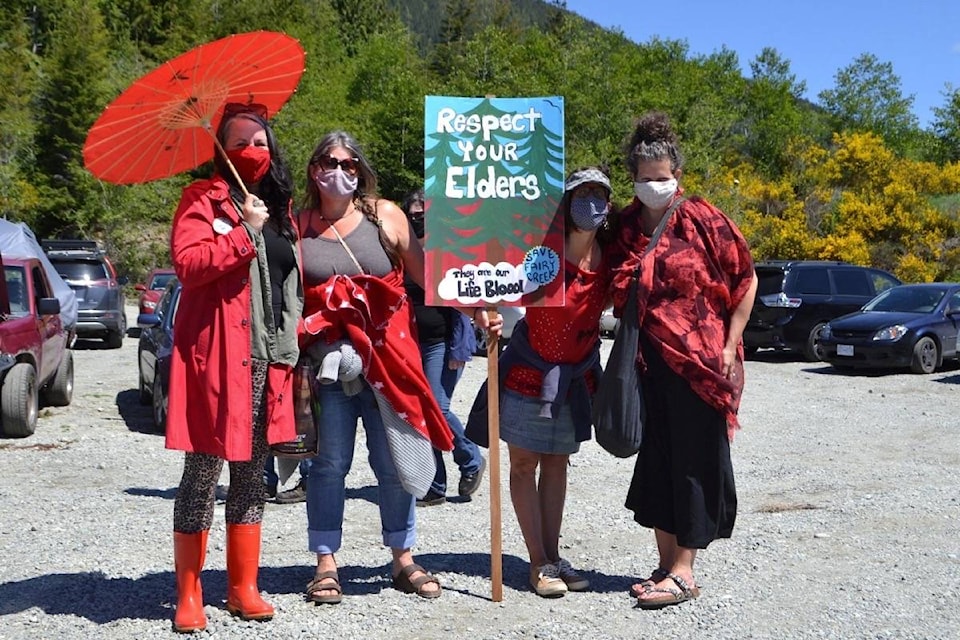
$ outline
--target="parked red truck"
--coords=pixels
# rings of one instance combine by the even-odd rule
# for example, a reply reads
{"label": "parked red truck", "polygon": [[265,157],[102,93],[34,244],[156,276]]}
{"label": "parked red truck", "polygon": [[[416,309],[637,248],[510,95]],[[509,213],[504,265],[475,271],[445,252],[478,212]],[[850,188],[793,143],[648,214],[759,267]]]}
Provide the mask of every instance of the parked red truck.
{"label": "parked red truck", "polygon": [[0,420],[0,428],[6,436],[23,437],[33,434],[36,428],[40,403],[53,406],[65,406],[71,402],[74,382],[73,356],[68,347],[68,337],[61,323],[59,300],[54,296],[52,288],[40,261],[35,258],[5,258],[0,255],[0,263],[5,277],[0,280]]}

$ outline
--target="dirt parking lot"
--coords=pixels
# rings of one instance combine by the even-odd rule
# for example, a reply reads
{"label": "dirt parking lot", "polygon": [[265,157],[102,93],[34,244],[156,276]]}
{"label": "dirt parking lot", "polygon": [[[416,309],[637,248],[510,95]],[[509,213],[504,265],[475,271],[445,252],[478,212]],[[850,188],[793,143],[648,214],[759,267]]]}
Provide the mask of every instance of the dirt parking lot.
{"label": "dirt parking lot", "polygon": [[[204,580],[210,636],[294,638],[639,638],[644,636],[723,638],[959,638],[960,618],[960,372],[955,365],[929,376],[904,373],[849,375],[773,352],[762,352],[746,363],[747,384],[733,454],[740,505],[733,539],[717,542],[699,557],[696,575],[704,590],[700,600],[658,612],[634,610],[626,588],[657,561],[651,533],[637,526],[622,505],[633,461],[614,459],[590,442],[572,459],[563,544],[565,556],[589,574],[592,591],[555,600],[540,599],[526,586],[526,557],[505,484],[502,489],[504,600],[490,601],[488,488],[487,481],[471,503],[458,501],[418,510],[418,560],[442,578],[445,596],[432,603],[391,590],[387,573],[388,552],[381,548],[375,485],[361,441],[350,477],[343,550],[338,554],[345,593],[343,605],[319,608],[304,602],[301,591],[311,575],[313,558],[306,550],[304,505],[267,505],[260,587],[277,608],[276,619],[260,626],[233,620],[224,610],[223,512],[218,505]],[[170,527],[182,456],[164,449],[162,436],[152,430],[149,408],[137,403],[137,340],[128,336],[120,350],[109,350],[94,342],[77,344],[75,401],[68,407],[43,409],[35,436],[22,440],[0,439],[0,638],[140,638],[169,634],[174,589]],[[453,406],[462,417],[487,372],[485,358],[470,362]],[[448,472],[455,487],[458,472],[447,455]]]}

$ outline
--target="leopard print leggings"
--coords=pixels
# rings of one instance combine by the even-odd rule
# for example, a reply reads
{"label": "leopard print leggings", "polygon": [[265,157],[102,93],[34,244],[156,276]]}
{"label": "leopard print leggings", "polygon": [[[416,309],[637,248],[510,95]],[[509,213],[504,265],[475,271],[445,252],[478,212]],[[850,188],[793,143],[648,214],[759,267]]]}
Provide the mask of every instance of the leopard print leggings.
{"label": "leopard print leggings", "polygon": [[[225,510],[226,522],[230,524],[255,524],[261,522],[264,509],[263,470],[268,451],[266,436],[265,403],[268,362],[261,360],[253,359],[252,373],[253,379],[252,456],[249,462],[229,462],[230,481]],[[185,457],[183,474],[175,500],[174,511],[174,530],[183,533],[196,533],[211,528],[214,512],[215,491],[221,472],[224,459],[213,455],[187,452]]]}

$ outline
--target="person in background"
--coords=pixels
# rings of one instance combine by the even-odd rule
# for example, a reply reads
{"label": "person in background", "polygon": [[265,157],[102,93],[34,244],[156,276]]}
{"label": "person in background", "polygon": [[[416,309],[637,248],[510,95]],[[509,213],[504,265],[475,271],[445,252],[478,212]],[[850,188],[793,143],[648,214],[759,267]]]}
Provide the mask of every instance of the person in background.
{"label": "person in background", "polygon": [[257,584],[264,498],[262,476],[269,443],[291,440],[295,436],[292,397],[292,374],[299,355],[297,326],[303,309],[297,232],[291,214],[292,180],[279,152],[265,109],[258,105],[227,104],[216,135],[243,184],[238,181],[220,152],[215,152],[215,174],[211,179],[198,181],[185,188],[171,228],[171,257],[182,288],[176,320],[171,364],[166,447],[185,451],[183,474],[174,504],[174,552],[178,600],[173,626],[177,632],[189,632],[206,628],[200,577],[214,511],[215,491],[224,460],[229,461],[230,483],[225,507],[226,527],[227,610],[245,619],[264,620],[274,616],[274,608],[262,599]]}
{"label": "person in background", "polygon": [[[692,570],[697,553],[715,539],[731,537],[737,503],[730,452],[743,385],[742,333],[751,311],[758,283],[749,249],[737,226],[724,214],[699,196],[681,200],[682,155],[666,114],[652,111],[638,120],[627,148],[626,163],[634,183],[636,198],[622,213],[622,229],[610,260],[617,268],[614,284],[614,305],[620,315],[630,281],[640,265],[637,312],[641,331],[637,359],[647,415],[642,446],[638,454],[626,502],[638,523],[654,530],[660,563],[650,576],[630,588],[640,608],[651,609],[676,604],[697,597],[700,591]],[[659,222],[679,200],[654,250],[641,257]]]}
{"label": "person in background", "polygon": [[[460,470],[458,495],[469,498],[479,489],[486,462],[479,447],[465,436],[462,423],[450,407],[454,391],[462,375],[464,367],[476,349],[476,339],[470,319],[453,307],[437,307],[424,305],[425,293],[422,287],[414,282],[409,273],[405,277],[404,285],[413,305],[423,366],[433,394],[443,412],[453,436],[453,457]],[[425,234],[424,217],[424,192],[420,189],[407,194],[401,207],[421,245]],[[439,449],[434,449],[437,470],[429,492],[421,499],[417,500],[417,506],[432,506],[446,502],[447,475],[442,453]]]}
{"label": "person in background", "polygon": [[[435,471],[432,447],[451,449],[452,437],[423,372],[418,346],[413,336],[412,312],[403,287],[403,272],[408,272],[417,284],[423,286],[423,253],[402,211],[392,202],[376,197],[376,175],[355,139],[344,131],[328,133],[319,141],[308,162],[305,206],[299,215],[305,278],[305,313],[301,345],[313,357],[315,349],[343,341],[363,360],[363,376],[347,384],[319,384],[323,416],[319,423],[319,454],[312,460],[307,488],[308,547],[318,555],[314,579],[307,585],[307,597],[317,604],[337,604],[343,599],[335,555],[341,546],[345,501],[345,478],[352,464],[358,417],[363,423],[370,463],[377,478],[383,543],[392,552],[391,575],[395,589],[430,599],[441,596],[440,582],[414,561],[411,549],[416,541],[414,489],[425,495]],[[477,317],[485,328],[490,323],[485,312]]]}
{"label": "person in background", "polygon": [[[608,302],[611,276],[605,257],[605,248],[613,236],[608,218],[611,212],[611,187],[606,167],[585,167],[572,172],[567,178],[559,209],[565,220],[564,270],[555,283],[565,289],[564,307],[528,307],[499,360],[501,380],[500,399],[500,437],[508,444],[510,465],[510,495],[530,559],[530,586],[542,597],[562,597],[569,591],[588,590],[589,581],[560,556],[559,543],[566,492],[569,457],[591,436],[591,398],[601,375],[599,319]],[[468,421],[467,433],[483,443],[486,439],[486,386],[480,390]]]}
{"label": "person in background", "polygon": [[277,492],[280,484],[280,478],[277,472],[275,458],[271,453],[266,459],[263,476],[266,499],[274,499],[277,504],[290,504],[304,502],[306,498],[306,484],[309,473],[310,458],[300,460],[298,464],[299,480],[292,488]]}

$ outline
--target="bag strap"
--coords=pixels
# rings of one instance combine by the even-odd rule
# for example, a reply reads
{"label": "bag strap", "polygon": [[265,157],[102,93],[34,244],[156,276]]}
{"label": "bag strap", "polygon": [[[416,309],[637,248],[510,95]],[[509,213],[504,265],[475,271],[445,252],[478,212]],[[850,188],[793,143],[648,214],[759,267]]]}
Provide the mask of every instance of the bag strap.
{"label": "bag strap", "polygon": [[360,274],[364,274],[365,272],[355,255],[345,241],[334,225],[328,222],[327,221],[328,226],[332,230],[343,247],[358,269]]}
{"label": "bag strap", "polygon": [[682,197],[677,200],[669,207],[661,218],[648,244],[643,253],[644,256],[654,248],[658,242],[662,234],[669,219],[673,213],[687,198]]}

